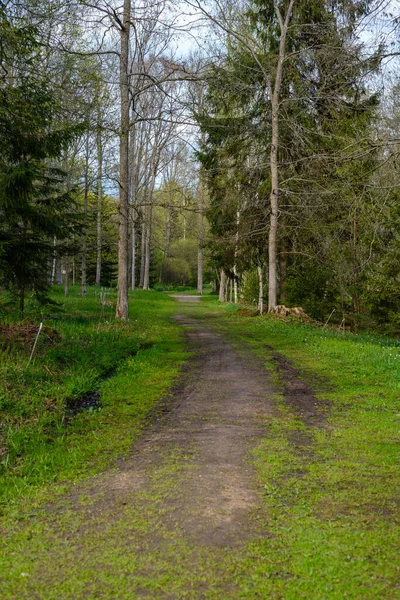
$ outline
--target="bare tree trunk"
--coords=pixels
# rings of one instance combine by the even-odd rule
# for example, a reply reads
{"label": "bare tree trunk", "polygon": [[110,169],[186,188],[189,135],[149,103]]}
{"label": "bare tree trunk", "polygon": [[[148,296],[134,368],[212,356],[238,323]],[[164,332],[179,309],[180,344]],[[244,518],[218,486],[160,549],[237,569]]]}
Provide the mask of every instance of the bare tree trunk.
{"label": "bare tree trunk", "polygon": [[236,218],[236,228],[235,241],[234,262],[233,269],[234,279],[233,283],[234,287],[234,303],[237,304],[238,302],[238,282],[237,263],[236,265],[238,252],[239,236],[240,215],[240,211],[238,208]]}
{"label": "bare tree trunk", "polygon": [[63,283],[63,278],[61,264],[61,259],[57,259],[56,264],[56,282],[58,285],[62,285]]}
{"label": "bare tree trunk", "polygon": [[203,252],[201,247],[199,247],[198,252],[198,256],[197,265],[198,267],[197,272],[197,293],[201,295],[203,294]]}
{"label": "bare tree trunk", "polygon": [[65,296],[68,296],[69,290],[69,284],[70,264],[70,260],[68,256],[65,259],[65,271],[64,288],[64,292]]}
{"label": "bare tree trunk", "polygon": [[147,214],[146,232],[145,247],[145,265],[144,276],[143,289],[148,291],[150,288],[150,264],[151,242],[152,219],[153,205],[153,197],[154,191],[157,172],[157,160],[152,166],[152,176],[150,185],[149,196],[149,204]]}
{"label": "bare tree trunk", "polygon": [[[137,171],[138,167],[137,144],[136,127],[132,126],[130,133],[129,158],[130,177],[129,198],[130,207],[131,241],[131,254],[130,269],[131,267],[130,280],[131,288],[134,292],[136,285],[136,228],[137,222],[136,215],[136,210],[138,190],[138,175]],[[135,114],[132,115],[132,121],[135,117]]]}
{"label": "bare tree trunk", "polygon": [[82,252],[81,275],[81,292],[82,296],[86,296],[87,292],[87,265],[86,261],[87,255],[87,224],[88,204],[89,182],[89,135],[87,135],[86,140],[85,163],[84,186],[84,227],[82,239]]}
{"label": "bare tree trunk", "polygon": [[243,301],[244,297],[244,289],[246,285],[247,277],[248,277],[247,272],[244,272],[242,275],[242,283],[241,290],[239,296],[240,300]]}
{"label": "bare tree trunk", "polygon": [[198,200],[198,254],[197,267],[198,265],[197,274],[197,294],[203,294],[203,254],[204,232],[204,217],[203,213],[204,209],[204,192],[203,171],[204,170],[200,169],[199,179]]}
{"label": "bare tree trunk", "polygon": [[131,238],[131,289],[134,291],[136,287],[136,222],[135,220],[134,209],[132,209],[133,215],[132,215]]}
{"label": "bare tree trunk", "polygon": [[103,149],[102,144],[101,131],[99,131],[97,135],[97,147],[98,169],[98,192],[97,215],[97,249],[96,272],[96,285],[100,287],[101,277],[102,248],[102,216],[103,194],[103,187],[102,183],[103,173]]}
{"label": "bare tree trunk", "polygon": [[226,275],[224,269],[220,269],[220,280],[219,297],[219,301],[222,302],[226,302],[226,279],[227,281]]}
{"label": "bare tree trunk", "polygon": [[[168,207],[167,205],[166,212],[166,224],[165,239],[164,254],[164,258],[168,258],[169,256],[169,252],[171,241],[171,209],[169,205]],[[170,205],[173,203],[170,200]]]}
{"label": "bare tree trunk", "polygon": [[72,285],[75,286],[76,280],[76,266],[75,257],[73,258],[72,271]]}
{"label": "bare tree trunk", "polygon": [[278,19],[280,27],[280,41],[278,61],[275,77],[274,88],[271,94],[272,132],[270,160],[271,180],[270,209],[269,254],[268,293],[268,311],[271,312],[275,311],[277,304],[277,244],[278,222],[279,206],[278,202],[279,198],[279,170],[278,161],[279,139],[279,101],[282,82],[283,68],[286,50],[286,40],[289,22],[294,3],[294,0],[290,0],[289,6],[284,21],[278,8],[275,4],[275,9]]}
{"label": "bare tree trunk", "polygon": [[259,288],[258,311],[260,315],[263,313],[263,278],[262,269],[261,265],[258,265],[257,270],[258,270]]}
{"label": "bare tree trunk", "polygon": [[145,251],[144,272],[143,289],[147,291],[150,289],[150,284],[149,280],[150,272],[150,264],[151,242],[151,236],[152,214],[152,202],[149,203],[147,214],[147,218],[145,240]]}
{"label": "bare tree trunk", "polygon": [[143,206],[142,211],[141,236],[141,253],[140,276],[140,288],[143,288],[144,283],[145,261],[145,256],[146,234],[146,219],[145,210]]}
{"label": "bare tree trunk", "polygon": [[122,23],[120,35],[121,48],[120,53],[120,105],[121,109],[120,152],[120,161],[119,204],[118,208],[119,218],[118,266],[118,293],[116,309],[116,318],[123,320],[128,320],[128,245],[129,205],[129,121],[130,117],[129,86],[129,48],[130,26],[131,0],[124,0]]}
{"label": "bare tree trunk", "polygon": [[186,216],[185,207],[186,203],[185,198],[183,198],[182,207],[183,225],[183,239],[186,240],[187,232],[187,220]]}

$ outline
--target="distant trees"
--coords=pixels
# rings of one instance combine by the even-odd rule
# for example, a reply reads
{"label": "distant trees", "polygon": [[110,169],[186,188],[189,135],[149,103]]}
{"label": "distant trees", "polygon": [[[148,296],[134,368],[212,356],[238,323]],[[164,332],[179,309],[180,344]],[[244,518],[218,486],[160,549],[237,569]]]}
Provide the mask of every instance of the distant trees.
{"label": "distant trees", "polygon": [[398,179],[398,106],[384,98],[379,110],[380,94],[370,90],[381,61],[397,54],[397,48],[380,45],[369,56],[356,34],[359,21],[379,13],[396,25],[394,17],[381,11],[388,3],[314,0],[249,0],[244,3],[185,2],[208,22],[218,41],[211,52],[178,58],[175,39],[178,7],[163,1],[134,5],[128,0],[118,5],[100,0],[72,2],[12,0],[0,6],[0,134],[0,281],[18,297],[21,308],[28,290],[41,297],[52,282],[63,282],[67,295],[70,281],[81,284],[82,295],[89,283],[118,285],[117,318],[128,319],[128,287],[148,289],[155,284],[192,284],[202,293],[203,279],[220,283],[220,300],[252,301],[261,313],[266,301],[271,312],[278,303],[300,304],[311,314],[322,320],[334,307],[357,314],[368,311],[381,321],[398,306],[396,298],[397,265]]}
{"label": "distant trees", "polygon": [[[177,137],[184,102],[175,99],[176,89],[183,84],[179,65],[174,62],[169,47],[172,31],[168,26],[166,3],[151,3],[139,8],[126,1],[121,10],[101,1],[72,3],[34,2],[15,0],[1,6],[1,120],[4,144],[1,150],[1,281],[8,289],[34,289],[37,297],[51,284],[64,282],[66,295],[71,281],[80,281],[84,296],[87,283],[118,282],[117,317],[127,319],[128,278],[133,288],[137,282],[146,290],[159,274],[157,253],[153,240],[153,213],[156,189],[164,178],[163,173],[169,161],[168,149]],[[109,194],[119,194],[119,203],[110,201]]]}

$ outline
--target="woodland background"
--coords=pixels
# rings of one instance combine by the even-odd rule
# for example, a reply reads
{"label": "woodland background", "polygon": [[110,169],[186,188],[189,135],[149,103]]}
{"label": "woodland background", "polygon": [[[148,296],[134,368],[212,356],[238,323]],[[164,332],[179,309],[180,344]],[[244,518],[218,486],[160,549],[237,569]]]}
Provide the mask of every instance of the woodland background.
{"label": "woodland background", "polygon": [[400,210],[399,183],[400,83],[397,73],[400,37],[399,8],[396,2],[311,0],[227,2],[125,2],[48,0],[42,2],[13,0],[0,3],[0,279],[3,313],[48,305],[51,286],[62,283],[67,296],[70,285],[80,285],[85,297],[87,285],[118,286],[117,318],[127,319],[128,288],[164,289],[170,286],[194,286],[202,294],[204,282],[212,284],[221,301],[246,302],[273,313],[279,305],[300,306],[315,320],[344,319],[354,327],[377,327],[393,335],[400,331]]}

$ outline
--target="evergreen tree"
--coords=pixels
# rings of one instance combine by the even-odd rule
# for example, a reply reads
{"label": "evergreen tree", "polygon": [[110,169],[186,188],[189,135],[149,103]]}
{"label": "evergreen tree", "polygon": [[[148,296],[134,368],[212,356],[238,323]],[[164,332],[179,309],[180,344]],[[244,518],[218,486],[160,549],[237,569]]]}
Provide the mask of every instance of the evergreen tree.
{"label": "evergreen tree", "polygon": [[31,289],[38,299],[44,300],[49,283],[49,268],[55,252],[54,239],[60,240],[56,252],[61,253],[66,250],[62,243],[79,222],[73,210],[72,194],[65,191],[64,174],[56,163],[80,126],[66,126],[60,119],[60,108],[49,79],[40,71],[41,49],[35,28],[31,26],[15,27],[3,7],[0,13],[0,36],[2,40],[0,55],[2,77],[0,83],[0,137],[2,141],[0,152],[0,280],[19,299],[20,312],[23,312],[26,293]]}
{"label": "evergreen tree", "polygon": [[[366,72],[375,66],[374,58],[363,62],[360,48],[353,36],[353,27],[358,9],[352,4],[329,5],[321,0],[310,2],[295,2],[286,41],[286,57],[280,86],[278,166],[279,184],[277,258],[282,300],[285,295],[286,272],[292,281],[287,281],[292,301],[304,300],[304,294],[295,292],[294,279],[308,281],[320,298],[327,298],[327,289],[335,289],[336,294],[353,293],[360,273],[354,253],[354,209],[357,199],[364,197],[375,158],[369,140],[369,128],[378,100],[376,96],[369,94],[364,83]],[[198,117],[207,139],[199,156],[207,169],[213,209],[210,213],[212,228],[218,241],[221,227],[221,207],[226,203],[231,206],[229,219],[222,217],[224,232],[234,224],[234,207],[240,201],[242,208],[239,242],[250,269],[249,256],[256,263],[267,258],[265,246],[271,186],[270,153],[276,143],[273,139],[273,107],[271,103],[280,39],[279,9],[284,15],[288,4],[256,0],[248,14],[248,21],[242,19],[238,35],[229,37],[226,60],[210,73],[207,111]]]}

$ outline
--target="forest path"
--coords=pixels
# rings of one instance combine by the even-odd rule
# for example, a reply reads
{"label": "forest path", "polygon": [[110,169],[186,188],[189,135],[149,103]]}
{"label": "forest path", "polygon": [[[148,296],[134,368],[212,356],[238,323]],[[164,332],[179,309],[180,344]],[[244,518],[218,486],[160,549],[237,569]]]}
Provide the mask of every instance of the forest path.
{"label": "forest path", "polygon": [[176,299],[178,302],[183,303],[199,303],[201,299],[201,296],[194,295],[190,295],[174,294],[176,295],[171,295],[171,297]]}
{"label": "forest path", "polygon": [[[185,330],[188,345],[193,355],[179,388],[175,389],[167,410],[145,431],[128,458],[119,461],[113,470],[79,484],[65,496],[55,501],[41,518],[35,520],[30,530],[29,554],[33,558],[18,595],[18,599],[91,598],[235,598],[238,592],[232,579],[232,566],[251,540],[268,538],[267,518],[261,497],[262,488],[251,462],[251,452],[266,433],[266,425],[273,412],[274,389],[261,362],[247,350],[239,354],[221,335],[209,329],[196,319],[180,314],[175,317]],[[40,542],[35,543],[35,529],[40,530]]]}

